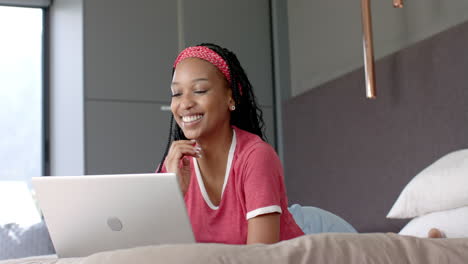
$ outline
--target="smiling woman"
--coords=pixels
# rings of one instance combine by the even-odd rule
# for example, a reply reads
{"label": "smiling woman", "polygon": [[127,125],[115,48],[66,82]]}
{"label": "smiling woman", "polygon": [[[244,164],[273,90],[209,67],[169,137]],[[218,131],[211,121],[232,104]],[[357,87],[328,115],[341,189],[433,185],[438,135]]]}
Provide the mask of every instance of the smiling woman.
{"label": "smiling woman", "polygon": [[233,244],[272,243],[300,236],[303,232],[294,220],[288,209],[282,165],[274,149],[264,141],[262,110],[258,108],[251,84],[234,53],[228,50],[213,44],[203,44],[188,48],[181,52],[175,61],[171,88],[172,96],[171,108],[173,115],[170,126],[169,143],[157,172],[172,172],[177,173],[196,240],[200,242],[211,242]]}
{"label": "smiling woman", "polygon": [[229,126],[230,119],[229,113],[230,109],[235,106],[232,97],[232,93],[225,78],[215,66],[204,60],[197,58],[187,58],[179,63],[177,70],[174,74],[172,85],[172,94],[171,109],[177,124],[183,129],[185,137],[199,140],[224,128],[230,131]]}

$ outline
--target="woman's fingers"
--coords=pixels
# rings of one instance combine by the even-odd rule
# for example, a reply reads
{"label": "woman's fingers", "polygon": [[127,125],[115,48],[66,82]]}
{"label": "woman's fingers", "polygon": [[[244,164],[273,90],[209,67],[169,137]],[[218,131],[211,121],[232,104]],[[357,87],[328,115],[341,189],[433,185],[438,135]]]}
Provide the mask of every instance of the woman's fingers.
{"label": "woman's fingers", "polygon": [[196,156],[200,153],[201,149],[197,146],[196,147],[195,142],[186,140],[182,140],[184,141],[177,141],[173,142],[169,151],[168,155],[172,155],[179,159],[181,159],[183,155]]}
{"label": "woman's fingers", "polygon": [[191,140],[180,140],[172,143],[165,162],[167,168],[169,172],[175,172],[179,166],[181,161],[184,157],[189,156],[199,158],[203,157],[202,156],[200,147],[196,145],[196,142]]}

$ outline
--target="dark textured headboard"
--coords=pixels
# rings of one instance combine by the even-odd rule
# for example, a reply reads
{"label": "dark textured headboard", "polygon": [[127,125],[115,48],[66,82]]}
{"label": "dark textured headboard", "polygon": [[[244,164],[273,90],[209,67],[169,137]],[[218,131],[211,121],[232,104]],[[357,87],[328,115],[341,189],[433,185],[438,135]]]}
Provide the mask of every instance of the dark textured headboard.
{"label": "dark textured headboard", "polygon": [[377,100],[365,100],[364,69],[357,70],[290,100],[284,106],[285,177],[290,202],[320,207],[337,214],[347,220],[360,232],[398,232],[407,220],[387,220],[385,216],[403,188],[413,176],[443,155],[454,150],[468,147],[468,23],[464,23],[380,60],[376,64]]}

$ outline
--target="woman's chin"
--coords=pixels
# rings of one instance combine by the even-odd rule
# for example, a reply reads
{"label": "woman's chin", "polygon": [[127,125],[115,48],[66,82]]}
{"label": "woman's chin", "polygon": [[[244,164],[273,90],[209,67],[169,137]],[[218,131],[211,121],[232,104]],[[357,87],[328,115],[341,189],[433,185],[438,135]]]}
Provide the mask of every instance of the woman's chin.
{"label": "woman's chin", "polygon": [[183,132],[185,136],[188,140],[197,140],[199,137],[199,133],[198,133],[195,131],[183,131]]}

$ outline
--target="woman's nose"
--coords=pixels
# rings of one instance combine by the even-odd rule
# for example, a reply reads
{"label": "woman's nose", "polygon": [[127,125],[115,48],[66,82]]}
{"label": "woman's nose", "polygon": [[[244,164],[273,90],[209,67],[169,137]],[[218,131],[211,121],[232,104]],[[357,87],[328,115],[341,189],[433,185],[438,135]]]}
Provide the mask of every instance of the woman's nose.
{"label": "woman's nose", "polygon": [[184,109],[189,109],[193,107],[195,103],[192,97],[193,96],[187,95],[183,95],[181,99],[182,99],[181,102],[181,107]]}

